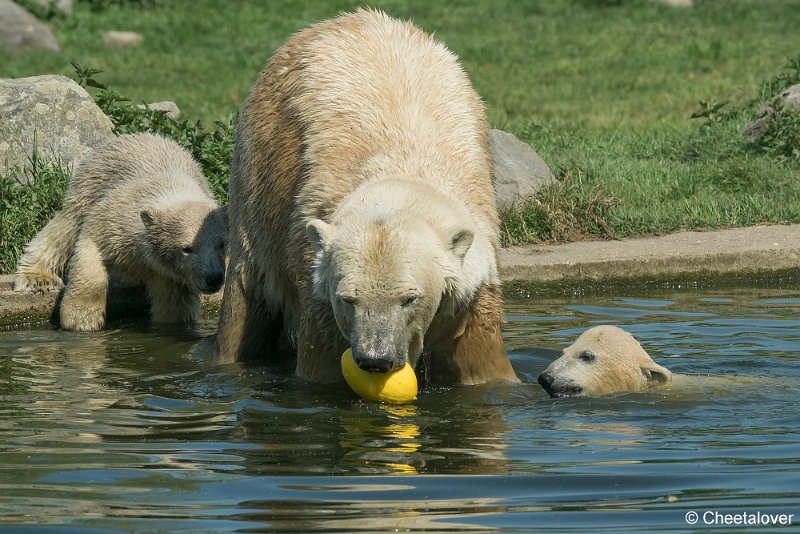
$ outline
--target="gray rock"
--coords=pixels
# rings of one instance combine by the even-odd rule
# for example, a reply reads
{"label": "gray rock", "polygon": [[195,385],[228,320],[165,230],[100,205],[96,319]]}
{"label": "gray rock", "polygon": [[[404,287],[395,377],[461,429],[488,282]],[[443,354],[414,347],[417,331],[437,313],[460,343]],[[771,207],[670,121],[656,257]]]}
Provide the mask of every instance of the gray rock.
{"label": "gray rock", "polygon": [[39,157],[66,167],[72,165],[73,161],[90,149],[100,145],[112,135],[113,126],[109,118],[104,114],[85,90],[72,80],[62,76],[48,75],[18,79],[0,79],[0,172],[6,174],[13,173],[21,182],[25,173],[19,171],[28,169],[35,148]]}
{"label": "gray rock", "polygon": [[694,1],[692,0],[654,0],[652,1],[670,6],[677,7],[693,7]]}
{"label": "gray rock", "polygon": [[548,166],[529,145],[519,140],[512,134],[494,129],[490,131],[489,139],[495,167],[495,187],[497,198],[497,204],[499,208],[522,201],[534,194],[544,185],[552,183],[554,178]]}
{"label": "gray rock", "polygon": [[55,51],[59,51],[59,45],[50,27],[43,23],[22,7],[9,0],[0,0],[0,46],[10,52],[41,49]]}
{"label": "gray rock", "polygon": [[[761,107],[754,120],[745,127],[742,132],[745,137],[752,141],[756,141],[765,133],[768,120],[774,115],[775,110],[769,102]],[[796,84],[783,91],[777,96],[783,100],[784,106],[800,111],[800,84]]]}
{"label": "gray rock", "polygon": [[179,118],[181,113],[176,103],[171,101],[163,101],[147,104],[141,104],[137,106],[141,109],[146,109],[154,111],[160,111],[165,113],[167,117],[174,119]]}
{"label": "gray rock", "polygon": [[124,31],[108,31],[103,34],[103,40],[106,47],[111,48],[117,48],[134,47],[139,45],[144,41],[144,36],[136,32]]}

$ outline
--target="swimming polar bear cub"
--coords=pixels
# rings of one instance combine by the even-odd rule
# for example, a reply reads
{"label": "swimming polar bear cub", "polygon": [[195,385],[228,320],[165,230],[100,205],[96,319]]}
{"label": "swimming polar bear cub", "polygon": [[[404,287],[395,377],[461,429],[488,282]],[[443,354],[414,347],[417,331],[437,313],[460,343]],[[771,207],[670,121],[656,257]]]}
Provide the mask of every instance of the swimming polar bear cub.
{"label": "swimming polar bear cub", "polygon": [[649,387],[670,384],[672,380],[672,373],[667,369],[655,363],[632,335],[618,327],[609,325],[601,325],[588,329],[571,345],[564,349],[562,356],[550,364],[538,377],[538,381],[551,397],[581,396],[595,396],[617,393],[639,391]]}
{"label": "swimming polar bear cub", "polygon": [[36,291],[56,289],[66,282],[60,310],[61,328],[77,331],[96,331],[104,327],[109,270],[127,279],[144,282],[150,302],[152,321],[162,323],[192,322],[200,313],[200,293],[218,292],[224,280],[224,252],[227,231],[225,212],[217,204],[198,164],[187,151],[173,141],[151,134],[121,135],[93,151],[77,165],[65,197],[63,208],[31,241],[19,263],[14,291]]}

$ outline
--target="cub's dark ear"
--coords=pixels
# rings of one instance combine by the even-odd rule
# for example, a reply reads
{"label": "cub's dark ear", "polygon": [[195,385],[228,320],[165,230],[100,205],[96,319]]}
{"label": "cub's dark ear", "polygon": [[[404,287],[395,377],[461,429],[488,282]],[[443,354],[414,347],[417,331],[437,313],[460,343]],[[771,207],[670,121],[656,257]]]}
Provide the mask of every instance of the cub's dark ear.
{"label": "cub's dark ear", "polygon": [[308,222],[306,226],[306,233],[315,253],[318,253],[325,250],[325,249],[329,243],[334,231],[334,227],[319,219],[313,219]]}
{"label": "cub's dark ear", "polygon": [[152,211],[148,210],[144,210],[140,212],[140,217],[142,221],[146,228],[149,228],[156,223],[156,214]]}
{"label": "cub's dark ear", "polygon": [[672,377],[672,373],[667,369],[653,362],[653,363],[640,367],[642,373],[647,380],[648,385],[662,385],[671,383]]}
{"label": "cub's dark ear", "polygon": [[227,233],[229,229],[229,224],[227,204],[216,209],[215,212],[216,215],[225,232]]}
{"label": "cub's dark ear", "polygon": [[459,260],[463,260],[463,259],[473,242],[474,238],[473,230],[464,228],[453,234],[450,240],[450,250]]}

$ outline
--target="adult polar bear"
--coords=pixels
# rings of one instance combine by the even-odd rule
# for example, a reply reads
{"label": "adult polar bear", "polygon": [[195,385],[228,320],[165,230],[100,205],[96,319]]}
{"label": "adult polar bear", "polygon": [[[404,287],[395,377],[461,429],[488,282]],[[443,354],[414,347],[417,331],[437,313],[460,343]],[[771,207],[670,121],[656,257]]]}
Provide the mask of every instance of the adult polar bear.
{"label": "adult polar bear", "polygon": [[350,345],[356,361],[365,370],[388,371],[409,362],[434,382],[472,384],[498,379],[517,381],[501,337],[502,310],[496,260],[498,229],[486,117],[481,102],[452,52],[415,27],[372,10],[359,10],[300,31],[275,53],[252,91],[240,115],[236,135],[229,192],[230,258],[217,335],[218,362],[285,354],[290,343],[297,352],[296,374],[314,381],[340,381],[339,356]]}

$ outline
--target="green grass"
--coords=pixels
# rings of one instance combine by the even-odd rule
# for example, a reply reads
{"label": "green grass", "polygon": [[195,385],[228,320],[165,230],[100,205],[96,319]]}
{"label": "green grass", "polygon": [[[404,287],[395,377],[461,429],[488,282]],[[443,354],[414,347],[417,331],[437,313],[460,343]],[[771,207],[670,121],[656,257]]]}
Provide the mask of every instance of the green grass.
{"label": "green grass", "polygon": [[191,152],[200,164],[218,201],[222,204],[227,203],[227,188],[235,115],[231,115],[227,122],[215,121],[212,129],[207,129],[200,121],[192,122],[184,117],[174,119],[167,116],[164,112],[142,109],[129,99],[120,95],[115,91],[94,78],[103,71],[74,64],[76,81],[87,90],[93,92],[94,100],[113,123],[115,132],[121,134],[148,131],[172,138]]}
{"label": "green grass", "polygon": [[[441,39],[460,56],[497,125],[517,125],[532,121],[544,124],[568,122],[593,128],[650,126],[656,123],[683,125],[699,100],[716,96],[737,101],[751,98],[763,79],[773,76],[788,55],[797,55],[796,29],[800,23],[800,0],[698,0],[695,9],[675,9],[642,0],[619,1],[559,0],[481,2],[477,0],[447,2],[380,0],[370,3],[400,17],[409,18]],[[12,56],[0,52],[0,77],[17,77],[48,73],[72,74],[71,61],[104,70],[103,82],[136,101],[175,100],[188,116],[208,122],[225,119],[238,108],[271,53],[294,32],[307,25],[358,5],[353,2],[330,0],[237,0],[235,6],[223,0],[155,1],[130,2],[93,12],[84,1],[77,2],[72,16],[52,20],[63,49],[59,54],[37,53]],[[111,29],[139,31],[146,37],[141,48],[108,51],[102,44],[102,32]]]}
{"label": "green grass", "polygon": [[0,175],[0,273],[8,273],[14,271],[18,257],[22,254],[25,245],[48,221],[51,215],[61,207],[64,192],[69,181],[69,174],[57,165],[50,165],[43,162],[34,155],[31,161],[31,171],[23,177],[29,181],[28,185],[19,186],[12,177]]}
{"label": "green grass", "polygon": [[[506,244],[657,234],[684,228],[705,228],[800,221],[800,118],[790,113],[776,120],[769,135],[760,144],[750,144],[739,134],[761,104],[797,77],[799,68],[784,69],[788,57],[800,57],[800,0],[697,0],[694,9],[672,8],[645,0],[454,1],[447,2],[380,0],[370,3],[402,18],[409,18],[447,44],[460,57],[485,103],[492,125],[512,132],[533,146],[551,167],[559,180],[525,205],[503,213],[503,233]],[[20,77],[48,73],[75,74],[70,62],[104,70],[96,78],[135,103],[176,100],[186,121],[153,127],[180,138],[200,156],[219,189],[223,189],[230,121],[271,53],[297,29],[354,7],[355,3],[335,0],[246,1],[200,0],[189,3],[165,0],[85,0],[76,3],[72,17],[51,19],[63,48],[60,53],[0,54],[0,77]],[[138,31],[146,37],[141,48],[108,51],[102,44],[101,32],[112,29]],[[151,128],[124,109],[118,128]]]}

